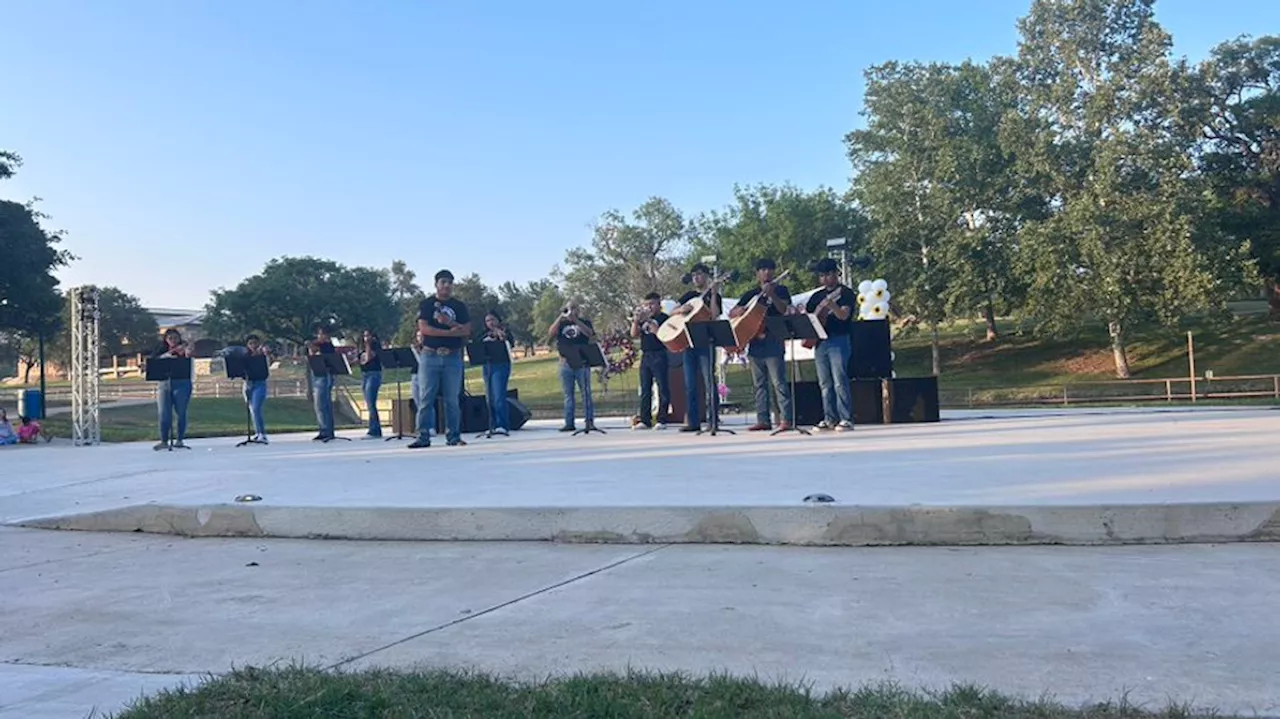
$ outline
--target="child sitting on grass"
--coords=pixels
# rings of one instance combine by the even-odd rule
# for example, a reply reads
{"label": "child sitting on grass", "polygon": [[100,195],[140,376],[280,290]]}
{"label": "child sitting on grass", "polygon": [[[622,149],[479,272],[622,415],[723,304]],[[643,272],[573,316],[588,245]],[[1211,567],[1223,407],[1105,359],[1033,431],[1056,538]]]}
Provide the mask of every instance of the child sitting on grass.
{"label": "child sitting on grass", "polygon": [[6,410],[0,407],[0,446],[16,444],[19,440],[18,436],[8,419]]}
{"label": "child sitting on grass", "polygon": [[41,425],[35,420],[29,417],[24,416],[20,416],[20,425],[17,429],[18,439],[19,443],[34,444],[41,435]]}

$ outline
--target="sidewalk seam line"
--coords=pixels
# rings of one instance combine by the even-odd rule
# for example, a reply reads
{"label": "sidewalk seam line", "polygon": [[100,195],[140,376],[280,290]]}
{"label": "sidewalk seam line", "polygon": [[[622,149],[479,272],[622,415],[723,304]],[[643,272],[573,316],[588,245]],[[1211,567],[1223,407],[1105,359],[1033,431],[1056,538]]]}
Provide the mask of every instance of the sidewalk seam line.
{"label": "sidewalk seam line", "polygon": [[460,624],[470,621],[532,598],[604,572],[672,546],[672,544],[664,544],[642,552],[626,557],[606,565],[538,589],[479,611],[424,630],[373,649],[344,659],[326,667],[325,671],[331,671],[389,649]]}

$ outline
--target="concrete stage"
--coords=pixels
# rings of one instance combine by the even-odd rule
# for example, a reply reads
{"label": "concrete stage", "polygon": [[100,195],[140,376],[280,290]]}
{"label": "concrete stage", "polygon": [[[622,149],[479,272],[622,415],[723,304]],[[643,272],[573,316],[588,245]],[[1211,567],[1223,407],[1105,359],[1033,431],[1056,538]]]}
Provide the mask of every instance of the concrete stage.
{"label": "concrete stage", "polygon": [[[749,435],[741,418],[726,425],[739,435],[696,436],[671,430],[631,432],[618,420],[600,422],[609,434],[572,437],[554,431],[559,422],[533,422],[509,438],[472,439],[467,447],[407,450],[405,441],[310,442],[308,436],[275,437],[270,446],[235,447],[238,438],[192,440],[193,451],[155,453],[146,442],[74,449],[68,443],[0,449],[0,523],[27,527],[172,533],[194,536],[253,536],[423,540],[537,540],[638,543],[744,543],[822,545],[937,544],[1103,544],[1280,540],[1280,411],[1260,408],[949,412],[939,424],[862,426],[852,433]],[[803,498],[817,492],[833,496],[835,504],[804,504]],[[242,494],[261,495],[261,502],[236,504]]]}

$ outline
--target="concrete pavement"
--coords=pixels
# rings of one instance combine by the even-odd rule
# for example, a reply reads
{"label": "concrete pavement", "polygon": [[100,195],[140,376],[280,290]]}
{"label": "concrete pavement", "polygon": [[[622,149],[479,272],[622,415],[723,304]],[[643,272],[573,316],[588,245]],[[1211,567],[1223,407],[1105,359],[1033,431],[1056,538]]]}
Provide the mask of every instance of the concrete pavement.
{"label": "concrete pavement", "polygon": [[[409,451],[402,442],[311,443],[304,437],[279,437],[268,447],[233,447],[238,438],[193,440],[194,451],[153,453],[147,445],[18,448],[1,456],[7,480],[0,483],[0,522],[44,527],[215,535],[381,539],[503,539],[635,542],[727,542],[805,544],[1072,544],[1280,539],[1280,478],[1273,440],[1280,432],[1280,411],[1250,408],[1179,411],[1048,411],[953,413],[942,424],[859,427],[854,433],[771,437],[747,434],[696,437],[674,432],[629,432],[612,423],[610,434],[568,437],[539,422],[507,439],[473,440],[468,447]],[[816,492],[832,495],[835,505],[807,506],[801,499]],[[262,495],[260,504],[231,505],[236,495]]]}
{"label": "concrete pavement", "polygon": [[1073,704],[1121,696],[1160,707],[1170,699],[1247,715],[1280,716],[1280,624],[1274,620],[1280,588],[1280,544],[1191,545],[1152,547],[849,548],[571,545],[528,543],[438,543],[174,538],[151,535],[72,533],[0,527],[0,718],[82,717],[91,709],[114,711],[143,691],[248,664],[300,661],[322,666],[360,667],[469,666],[516,677],[631,667],[698,672],[719,671],[814,682],[819,689],[893,679],[918,688],[970,681],[1031,698],[1047,693]]}

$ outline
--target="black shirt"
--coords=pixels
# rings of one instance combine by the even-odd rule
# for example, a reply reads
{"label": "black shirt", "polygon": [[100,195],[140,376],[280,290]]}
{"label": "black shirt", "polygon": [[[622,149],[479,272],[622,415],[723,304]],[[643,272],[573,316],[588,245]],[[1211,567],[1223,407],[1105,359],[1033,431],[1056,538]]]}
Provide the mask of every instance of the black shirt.
{"label": "black shirt", "polygon": [[[640,325],[640,337],[641,349],[646,353],[660,353],[666,351],[666,347],[658,338],[656,334],[656,328],[652,332],[645,323]],[[651,317],[651,319],[659,328],[670,317],[661,311]]]}
{"label": "black shirt", "polygon": [[498,362],[494,362],[493,364],[509,364],[511,355],[513,351],[513,344],[509,337],[505,340],[498,339],[486,331],[485,335],[482,337],[482,341],[487,342],[505,342],[507,349],[507,353],[504,359]]}
{"label": "black shirt", "polygon": [[381,361],[381,348],[374,345],[368,355],[368,361],[360,365],[362,372],[380,371],[383,369]]}
{"label": "black shirt", "polygon": [[[557,348],[559,352],[564,346],[585,345],[590,342],[589,337],[578,328],[571,320],[562,316],[557,323]],[[593,325],[589,319],[579,318],[579,322],[594,330]]]}
{"label": "black shirt", "polygon": [[[829,311],[822,322],[828,336],[851,335],[851,324],[855,315],[852,311],[856,302],[856,295],[850,288],[840,285],[841,292],[834,304],[838,307],[851,308],[849,319],[841,320]],[[820,288],[812,294],[807,303],[806,309],[809,313],[813,313],[821,302],[831,293],[824,288]]]}
{"label": "black shirt", "polygon": [[[418,319],[424,321],[433,328],[444,330],[451,329],[448,325],[439,323],[435,318],[435,313],[439,312],[448,316],[455,322],[459,324],[465,324],[470,322],[469,314],[465,303],[451,297],[447,300],[440,300],[432,296],[421,303]],[[464,338],[460,337],[450,337],[424,336],[423,342],[426,347],[459,349],[463,346]]]}
{"label": "black shirt", "polygon": [[[738,302],[739,307],[747,307],[751,300],[762,293],[758,285],[743,295]],[[785,285],[774,284],[774,296],[789,304],[791,297],[789,290]],[[767,307],[766,316],[781,316],[785,313],[779,311],[772,301],[766,303]],[[767,337],[763,339],[753,339],[749,344],[749,349],[773,342]]]}
{"label": "black shirt", "polygon": [[[680,297],[679,302],[681,306],[685,305],[694,299],[702,296],[705,291],[691,290]],[[719,298],[719,292],[711,292],[707,298],[707,303],[712,306],[711,309],[715,309],[714,306]],[[718,313],[714,319],[719,319]],[[718,303],[723,304],[722,301]]]}
{"label": "black shirt", "polygon": [[332,354],[336,352],[335,348],[331,341],[320,342],[316,341],[315,345],[319,354]]}

